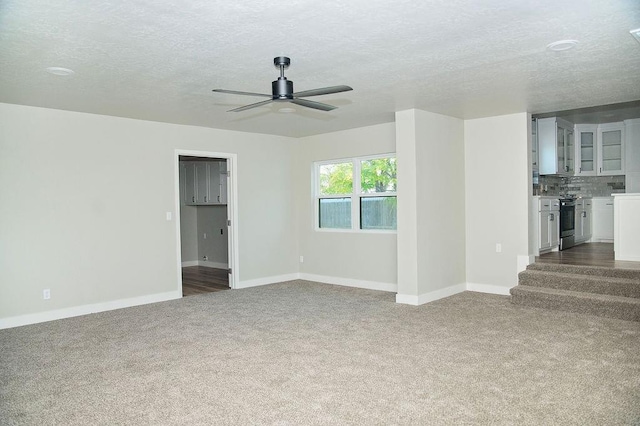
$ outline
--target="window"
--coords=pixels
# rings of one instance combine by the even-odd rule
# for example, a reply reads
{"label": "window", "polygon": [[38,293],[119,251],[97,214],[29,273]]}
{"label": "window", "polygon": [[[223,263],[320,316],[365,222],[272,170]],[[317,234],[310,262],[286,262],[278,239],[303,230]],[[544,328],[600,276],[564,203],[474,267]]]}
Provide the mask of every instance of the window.
{"label": "window", "polygon": [[319,162],[315,164],[315,191],[317,222],[318,229],[353,230],[395,230],[397,226],[397,195],[396,158],[392,153],[380,156],[355,158],[326,162]]}

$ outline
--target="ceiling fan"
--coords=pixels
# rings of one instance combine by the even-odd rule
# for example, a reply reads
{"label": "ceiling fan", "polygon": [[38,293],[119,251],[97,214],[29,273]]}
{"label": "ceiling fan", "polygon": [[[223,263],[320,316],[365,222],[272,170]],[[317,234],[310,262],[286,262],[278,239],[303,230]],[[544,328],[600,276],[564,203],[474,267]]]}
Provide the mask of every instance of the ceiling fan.
{"label": "ceiling fan", "polygon": [[213,89],[214,92],[242,95],[265,97],[271,98],[270,99],[233,109],[227,112],[241,112],[249,109],[266,105],[272,102],[289,102],[306,107],[325,111],[329,111],[338,108],[328,104],[302,99],[301,97],[317,96],[342,92],[353,90],[350,86],[343,85],[314,89],[297,92],[293,92],[293,82],[287,79],[284,75],[284,70],[288,68],[290,64],[290,58],[282,56],[274,58],[274,65],[280,69],[280,75],[277,80],[272,82],[272,95],[258,93],[219,89]]}

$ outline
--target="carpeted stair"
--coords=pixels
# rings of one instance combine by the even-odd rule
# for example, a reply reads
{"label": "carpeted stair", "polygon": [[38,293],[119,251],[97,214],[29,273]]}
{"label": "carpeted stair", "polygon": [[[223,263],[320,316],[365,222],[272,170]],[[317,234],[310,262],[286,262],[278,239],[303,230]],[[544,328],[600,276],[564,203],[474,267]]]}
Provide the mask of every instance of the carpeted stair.
{"label": "carpeted stair", "polygon": [[640,270],[606,268],[602,267],[569,265],[542,263],[533,263],[524,271],[519,274],[519,285],[510,290],[512,303],[529,306],[560,310],[626,320],[640,321]]}

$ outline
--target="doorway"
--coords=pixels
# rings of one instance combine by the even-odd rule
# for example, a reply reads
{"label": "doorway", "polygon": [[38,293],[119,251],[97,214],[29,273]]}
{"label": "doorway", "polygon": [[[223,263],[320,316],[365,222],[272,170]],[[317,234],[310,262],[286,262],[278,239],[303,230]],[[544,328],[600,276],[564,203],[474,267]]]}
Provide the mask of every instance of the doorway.
{"label": "doorway", "polygon": [[211,152],[175,150],[176,218],[179,290],[186,296],[235,288],[238,265],[238,251],[236,225],[237,221],[235,174],[236,154]]}

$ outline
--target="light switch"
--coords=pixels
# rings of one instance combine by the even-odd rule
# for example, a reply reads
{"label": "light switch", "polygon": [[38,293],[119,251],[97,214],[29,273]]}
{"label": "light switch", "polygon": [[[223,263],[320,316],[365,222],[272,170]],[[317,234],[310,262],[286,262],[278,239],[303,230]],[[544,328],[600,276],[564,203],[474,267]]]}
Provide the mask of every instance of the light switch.
{"label": "light switch", "polygon": [[166,212],[166,219],[167,221],[171,221],[172,219],[172,212]]}

